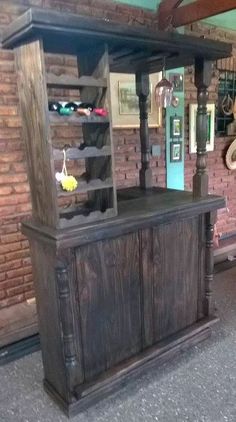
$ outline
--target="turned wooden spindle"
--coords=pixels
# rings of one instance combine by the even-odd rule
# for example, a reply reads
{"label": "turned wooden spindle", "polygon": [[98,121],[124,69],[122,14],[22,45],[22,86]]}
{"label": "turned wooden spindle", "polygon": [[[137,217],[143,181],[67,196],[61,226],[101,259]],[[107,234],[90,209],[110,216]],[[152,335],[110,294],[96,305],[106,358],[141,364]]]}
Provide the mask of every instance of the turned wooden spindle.
{"label": "turned wooden spindle", "polygon": [[206,165],[206,159],[207,153],[206,148],[208,128],[207,110],[208,92],[207,88],[209,87],[211,80],[212,61],[206,61],[203,59],[196,59],[195,64],[195,84],[197,88],[197,99],[198,105],[196,121],[196,130],[197,152],[196,169],[196,173],[193,178],[193,197],[204,197],[208,195],[208,177]]}
{"label": "turned wooden spindle", "polygon": [[59,313],[61,332],[61,339],[63,350],[64,361],[67,371],[67,383],[69,391],[73,392],[75,384],[79,382],[75,374],[76,374],[75,368],[78,368],[78,363],[76,351],[76,342],[74,329],[73,314],[73,308],[71,299],[70,295],[70,291],[71,263],[59,256],[57,260],[57,264],[55,270],[59,303]]}
{"label": "turned wooden spindle", "polygon": [[149,141],[148,118],[148,106],[149,84],[149,75],[141,72],[136,74],[136,93],[139,98],[140,122],[140,130],[141,152],[141,168],[139,174],[140,183],[140,187],[144,189],[151,188],[152,186],[152,171],[150,167],[150,150]]}
{"label": "turned wooden spindle", "polygon": [[213,279],[214,263],[213,241],[214,237],[214,227],[216,220],[216,212],[206,213],[206,252],[205,267],[206,265],[205,272],[205,311],[205,315],[210,315],[213,313],[214,309],[212,298],[212,292],[211,287]]}

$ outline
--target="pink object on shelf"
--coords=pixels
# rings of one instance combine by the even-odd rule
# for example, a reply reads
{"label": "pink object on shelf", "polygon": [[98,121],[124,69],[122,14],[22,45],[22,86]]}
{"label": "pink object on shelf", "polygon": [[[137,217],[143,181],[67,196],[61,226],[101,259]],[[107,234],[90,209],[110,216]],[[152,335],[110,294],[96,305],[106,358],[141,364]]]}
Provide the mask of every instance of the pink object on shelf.
{"label": "pink object on shelf", "polygon": [[95,108],[93,111],[96,115],[106,117],[108,115],[108,111],[102,108]]}

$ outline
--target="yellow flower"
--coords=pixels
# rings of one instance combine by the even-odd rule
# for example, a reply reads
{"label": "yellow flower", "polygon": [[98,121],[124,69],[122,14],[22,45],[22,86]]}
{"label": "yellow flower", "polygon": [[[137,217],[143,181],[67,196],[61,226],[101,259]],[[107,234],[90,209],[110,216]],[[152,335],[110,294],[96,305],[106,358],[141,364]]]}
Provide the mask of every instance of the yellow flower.
{"label": "yellow flower", "polygon": [[67,191],[73,191],[77,188],[78,184],[77,180],[72,176],[66,176],[62,179],[61,184],[63,189]]}

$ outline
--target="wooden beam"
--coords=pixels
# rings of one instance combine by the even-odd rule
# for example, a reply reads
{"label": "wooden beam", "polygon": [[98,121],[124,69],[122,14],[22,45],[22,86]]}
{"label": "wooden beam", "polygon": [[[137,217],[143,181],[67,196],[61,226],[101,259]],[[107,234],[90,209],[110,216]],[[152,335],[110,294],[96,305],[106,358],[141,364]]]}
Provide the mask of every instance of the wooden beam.
{"label": "wooden beam", "polygon": [[160,3],[158,11],[170,11],[175,8],[179,6],[183,1],[184,0],[164,0]]}
{"label": "wooden beam", "polygon": [[[185,25],[190,24],[199,20],[205,19],[222,13],[236,9],[236,0],[227,0],[227,2],[224,0],[197,0],[190,4],[179,7],[173,8],[172,10],[164,9],[159,8],[159,16],[158,20],[159,24],[159,29],[167,29],[170,24],[173,27],[177,27]],[[174,0],[173,3],[177,3]]]}

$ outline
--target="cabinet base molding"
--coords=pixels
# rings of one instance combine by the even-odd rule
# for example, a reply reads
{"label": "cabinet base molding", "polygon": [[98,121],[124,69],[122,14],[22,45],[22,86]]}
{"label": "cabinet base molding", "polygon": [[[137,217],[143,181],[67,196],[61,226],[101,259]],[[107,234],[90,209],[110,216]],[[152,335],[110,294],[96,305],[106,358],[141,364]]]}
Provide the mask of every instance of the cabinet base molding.
{"label": "cabinet base molding", "polygon": [[146,371],[155,366],[161,365],[187,349],[210,337],[211,333],[211,326],[219,321],[217,317],[206,317],[189,327],[173,335],[151,347],[145,350],[138,355],[120,364],[103,374],[94,381],[79,386],[75,389],[73,402],[68,403],[63,399],[46,379],[44,381],[44,387],[46,391],[60,407],[68,417],[73,417],[95,403],[113,393],[126,384],[130,379],[141,375]]}

